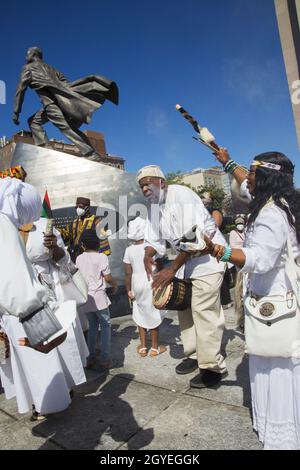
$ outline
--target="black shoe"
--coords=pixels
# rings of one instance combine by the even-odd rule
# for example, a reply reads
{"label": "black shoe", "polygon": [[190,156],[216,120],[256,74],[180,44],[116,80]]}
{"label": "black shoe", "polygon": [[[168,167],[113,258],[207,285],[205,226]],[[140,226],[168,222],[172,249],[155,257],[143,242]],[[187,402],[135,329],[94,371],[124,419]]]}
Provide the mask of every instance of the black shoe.
{"label": "black shoe", "polygon": [[194,371],[198,368],[198,363],[196,359],[186,358],[180,364],[176,366],[175,370],[177,374],[181,375],[188,374]]}
{"label": "black shoe", "polygon": [[190,387],[195,388],[210,388],[216,386],[222,379],[228,375],[227,371],[221,374],[210,370],[202,370],[201,372],[192,379],[190,381]]}

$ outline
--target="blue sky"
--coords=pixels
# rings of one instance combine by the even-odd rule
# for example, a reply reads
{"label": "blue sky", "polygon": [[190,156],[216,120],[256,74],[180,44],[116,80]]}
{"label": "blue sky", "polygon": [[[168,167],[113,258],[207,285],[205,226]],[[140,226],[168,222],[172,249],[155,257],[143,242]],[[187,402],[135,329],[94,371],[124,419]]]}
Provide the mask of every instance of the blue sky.
{"label": "blue sky", "polygon": [[[106,76],[116,81],[120,90],[120,104],[118,108],[108,101],[95,113],[90,128],[105,133],[107,152],[125,157],[127,170],[133,172],[145,164],[159,164],[165,172],[181,170],[188,171],[198,167],[208,167],[214,164],[214,159],[209,150],[192,139],[193,129],[174,108],[177,102],[184,107],[215,135],[217,142],[229,149],[232,157],[248,166],[253,156],[264,151],[278,150],[287,154],[296,165],[296,184],[300,187],[299,155],[273,0],[89,0],[79,3],[68,0],[42,2],[34,0],[24,2],[12,0],[3,3],[1,11],[1,60],[0,79],[7,83],[7,105],[0,105],[0,134],[8,137],[17,130],[27,127],[27,118],[40,108],[38,99],[31,89],[27,91],[21,117],[21,126],[17,128],[11,121],[13,97],[26,50],[29,46],[38,45],[43,49],[45,61],[60,69],[71,81],[93,73]],[[61,134],[49,123],[46,127],[49,137],[61,138]]]}

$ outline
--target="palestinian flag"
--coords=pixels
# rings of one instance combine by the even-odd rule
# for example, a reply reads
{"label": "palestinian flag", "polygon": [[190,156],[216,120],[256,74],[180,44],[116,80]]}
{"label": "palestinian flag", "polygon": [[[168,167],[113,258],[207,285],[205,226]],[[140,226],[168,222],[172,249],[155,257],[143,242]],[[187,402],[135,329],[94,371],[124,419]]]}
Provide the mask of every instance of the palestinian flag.
{"label": "palestinian flag", "polygon": [[53,218],[50,202],[47,190],[46,189],[42,206],[41,214],[41,217],[46,218]]}

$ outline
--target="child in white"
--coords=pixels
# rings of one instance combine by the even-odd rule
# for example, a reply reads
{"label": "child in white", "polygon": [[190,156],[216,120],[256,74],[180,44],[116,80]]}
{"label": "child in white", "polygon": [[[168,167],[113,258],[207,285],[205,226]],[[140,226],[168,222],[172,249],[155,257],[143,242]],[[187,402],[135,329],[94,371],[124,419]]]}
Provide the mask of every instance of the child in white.
{"label": "child in white", "polygon": [[166,351],[166,347],[162,345],[158,346],[158,328],[162,321],[162,316],[163,312],[155,308],[152,303],[152,296],[151,281],[148,280],[144,265],[144,237],[146,222],[143,218],[138,217],[128,224],[128,238],[134,241],[132,245],[126,249],[123,261],[125,265],[125,284],[129,299],[133,300],[133,319],[138,326],[141,344],[138,346],[137,350],[141,357],[147,356],[147,330],[151,331],[151,343],[150,356],[156,356]]}

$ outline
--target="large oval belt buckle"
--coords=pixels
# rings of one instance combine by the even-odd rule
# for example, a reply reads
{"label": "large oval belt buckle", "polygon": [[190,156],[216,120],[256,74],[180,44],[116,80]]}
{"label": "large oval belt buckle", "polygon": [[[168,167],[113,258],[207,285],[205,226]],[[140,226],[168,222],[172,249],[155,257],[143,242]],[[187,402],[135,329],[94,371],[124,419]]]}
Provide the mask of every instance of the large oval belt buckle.
{"label": "large oval belt buckle", "polygon": [[272,303],[268,302],[266,302],[261,305],[259,309],[259,312],[262,316],[267,317],[271,316],[274,312],[275,311],[275,307]]}

